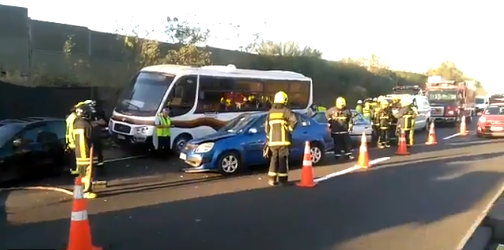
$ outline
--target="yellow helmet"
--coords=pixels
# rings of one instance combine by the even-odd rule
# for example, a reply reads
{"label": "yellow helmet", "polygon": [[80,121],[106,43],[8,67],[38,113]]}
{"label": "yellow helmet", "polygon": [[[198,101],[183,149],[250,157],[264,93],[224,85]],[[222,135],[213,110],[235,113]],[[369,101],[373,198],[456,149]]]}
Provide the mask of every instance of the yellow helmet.
{"label": "yellow helmet", "polygon": [[402,98],[401,101],[401,106],[407,106],[411,104],[412,104],[412,99],[410,98]]}
{"label": "yellow helmet", "polygon": [[384,106],[388,106],[389,104],[387,100],[383,98],[380,102],[381,105]]}
{"label": "yellow helmet", "polygon": [[274,103],[279,104],[286,104],[288,101],[288,97],[286,93],[282,91],[280,91],[276,93],[274,97]]}
{"label": "yellow helmet", "polygon": [[342,97],[338,97],[336,100],[336,107],[345,107],[346,105],[346,100]]}

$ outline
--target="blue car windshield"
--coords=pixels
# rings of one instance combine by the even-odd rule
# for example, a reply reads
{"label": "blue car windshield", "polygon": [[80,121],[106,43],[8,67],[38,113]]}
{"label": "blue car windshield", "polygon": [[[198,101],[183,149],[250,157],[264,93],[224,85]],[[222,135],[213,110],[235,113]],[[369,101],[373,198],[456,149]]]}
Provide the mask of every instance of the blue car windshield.
{"label": "blue car windshield", "polygon": [[234,119],[233,119],[227,123],[224,127],[223,127],[218,131],[225,132],[231,132],[235,133],[240,132],[253,120],[253,117],[249,115],[244,115],[246,116],[239,116]]}

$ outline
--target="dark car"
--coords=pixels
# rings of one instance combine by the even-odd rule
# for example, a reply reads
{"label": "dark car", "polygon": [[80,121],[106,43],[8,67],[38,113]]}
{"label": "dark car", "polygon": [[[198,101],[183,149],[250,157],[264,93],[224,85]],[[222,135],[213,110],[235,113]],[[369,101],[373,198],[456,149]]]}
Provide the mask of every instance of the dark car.
{"label": "dark car", "polygon": [[16,180],[26,177],[39,176],[61,173],[63,169],[65,161],[64,151],[65,139],[65,121],[62,119],[39,117],[32,117],[23,119],[9,119],[0,121],[0,182]]}

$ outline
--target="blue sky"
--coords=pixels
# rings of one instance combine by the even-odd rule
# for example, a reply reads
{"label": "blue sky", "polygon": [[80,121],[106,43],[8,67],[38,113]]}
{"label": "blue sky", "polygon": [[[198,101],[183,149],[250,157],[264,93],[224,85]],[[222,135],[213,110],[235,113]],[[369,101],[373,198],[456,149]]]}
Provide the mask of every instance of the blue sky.
{"label": "blue sky", "polygon": [[[337,60],[343,57],[368,57],[373,53],[378,55],[393,69],[422,72],[431,67],[435,67],[444,60],[451,60],[468,75],[482,81],[485,87],[491,91],[498,90],[503,85],[499,83],[501,64],[496,62],[504,56],[503,45],[504,37],[501,33],[504,22],[504,17],[501,13],[502,5],[497,1],[411,0],[407,1],[391,0],[369,1],[371,0],[335,1],[312,0],[308,1],[289,1],[279,0],[275,2],[215,0],[209,1],[192,0],[178,1],[104,1],[90,0],[86,1],[62,0],[43,1],[29,0],[0,0],[0,4],[29,7],[29,15],[32,19],[86,26],[94,30],[109,32],[116,32],[118,24],[126,30],[136,24],[146,29],[161,29],[166,16],[175,16],[209,27],[214,36],[208,45],[224,48],[235,49],[242,45],[247,45],[252,39],[251,34],[259,32],[264,39],[276,41],[294,41],[322,50],[325,59]],[[242,26],[239,28],[230,27],[229,23]]]}

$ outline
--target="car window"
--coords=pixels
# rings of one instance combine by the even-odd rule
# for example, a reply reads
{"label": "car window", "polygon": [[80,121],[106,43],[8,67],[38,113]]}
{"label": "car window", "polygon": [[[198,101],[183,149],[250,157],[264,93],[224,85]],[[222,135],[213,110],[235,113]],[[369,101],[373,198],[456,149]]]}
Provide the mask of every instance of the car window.
{"label": "car window", "polygon": [[298,113],[295,113],[296,118],[297,122],[296,127],[302,126],[303,127],[309,126],[310,124],[309,120],[305,119],[305,117],[304,117]]}
{"label": "car window", "polygon": [[312,117],[312,119],[319,123],[327,123],[327,120],[325,112],[319,112],[315,113]]}
{"label": "car window", "polygon": [[49,122],[45,127],[45,131],[53,134],[57,136],[57,139],[61,139],[65,138],[66,126],[64,121],[52,121],[54,122]]}
{"label": "car window", "polygon": [[255,123],[253,127],[260,128],[257,130],[261,131],[264,131],[266,115],[264,115],[259,118],[258,119]]}
{"label": "car window", "polygon": [[354,120],[354,124],[366,124],[368,123],[366,119],[360,114],[356,114],[353,119]]}
{"label": "car window", "polygon": [[19,135],[20,138],[27,141],[28,142],[40,142],[42,141],[42,137],[47,127],[46,124],[38,126],[29,128],[21,132]]}

